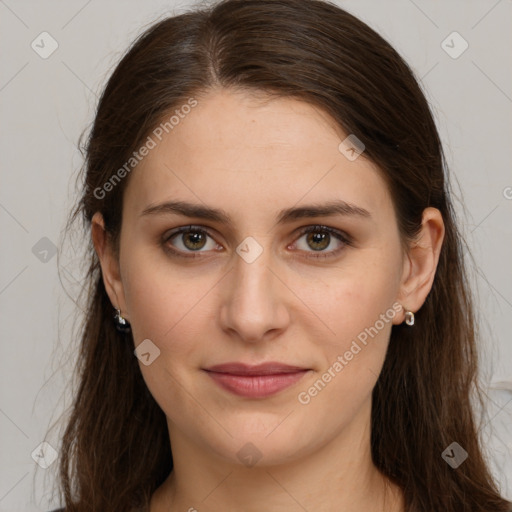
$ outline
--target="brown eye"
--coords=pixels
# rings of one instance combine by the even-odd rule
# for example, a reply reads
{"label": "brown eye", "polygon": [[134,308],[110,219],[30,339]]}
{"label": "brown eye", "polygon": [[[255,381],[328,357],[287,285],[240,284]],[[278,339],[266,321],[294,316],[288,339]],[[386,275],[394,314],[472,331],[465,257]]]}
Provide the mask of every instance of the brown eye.
{"label": "brown eye", "polygon": [[[299,250],[311,253],[319,253],[308,255],[315,258],[321,258],[334,257],[347,246],[351,244],[351,240],[349,236],[337,230],[324,226],[310,226],[301,231],[301,238],[306,235],[305,239],[306,243],[304,244],[295,243],[295,244]],[[335,248],[327,251],[325,250],[335,242]]]}
{"label": "brown eye", "polygon": [[206,234],[194,231],[190,231],[188,232],[182,233],[182,242],[188,249],[195,250],[203,248],[205,244],[206,240]]}
{"label": "brown eye", "polygon": [[322,232],[324,233],[316,232],[308,232],[306,238],[307,242],[312,249],[320,251],[325,249],[329,246],[331,235],[328,233]]}
{"label": "brown eye", "polygon": [[[202,229],[190,226],[186,226],[178,229],[165,236],[163,242],[168,249],[177,254],[181,253],[206,252],[201,249],[211,250],[215,249],[217,245],[208,232]],[[208,239],[212,239],[209,244]]]}

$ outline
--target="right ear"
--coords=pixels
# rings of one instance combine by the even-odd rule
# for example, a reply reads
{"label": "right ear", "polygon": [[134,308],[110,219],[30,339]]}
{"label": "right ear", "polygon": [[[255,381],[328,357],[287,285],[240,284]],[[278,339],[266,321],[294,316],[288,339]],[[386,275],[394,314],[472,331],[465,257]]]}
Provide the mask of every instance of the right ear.
{"label": "right ear", "polygon": [[105,288],[112,304],[114,308],[120,309],[123,317],[129,320],[127,313],[123,287],[120,274],[119,262],[114,253],[114,249],[109,234],[105,229],[104,219],[100,212],[96,212],[93,216],[91,222],[91,233],[93,244],[99,259],[102,272],[102,276]]}

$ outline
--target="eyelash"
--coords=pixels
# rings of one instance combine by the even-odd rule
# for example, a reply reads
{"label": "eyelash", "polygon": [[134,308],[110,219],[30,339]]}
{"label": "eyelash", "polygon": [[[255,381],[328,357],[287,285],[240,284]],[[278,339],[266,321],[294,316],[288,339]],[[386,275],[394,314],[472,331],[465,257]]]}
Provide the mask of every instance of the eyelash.
{"label": "eyelash", "polygon": [[[335,257],[347,246],[352,246],[352,239],[347,234],[327,226],[319,225],[313,225],[302,229],[299,235],[299,239],[303,236],[311,232],[326,232],[333,236],[341,242],[342,242],[342,246],[338,249],[325,252],[323,251],[307,256],[315,259],[322,259]],[[192,258],[203,257],[199,254],[195,254],[192,250],[190,255],[186,255],[181,251],[171,248],[167,243],[173,238],[183,233],[187,233],[192,232],[205,234],[212,238],[211,234],[206,230],[197,226],[188,225],[178,228],[163,238],[162,243],[166,251],[170,252],[174,256],[186,258]],[[205,251],[197,251],[198,253]],[[316,251],[310,251],[314,253]]]}

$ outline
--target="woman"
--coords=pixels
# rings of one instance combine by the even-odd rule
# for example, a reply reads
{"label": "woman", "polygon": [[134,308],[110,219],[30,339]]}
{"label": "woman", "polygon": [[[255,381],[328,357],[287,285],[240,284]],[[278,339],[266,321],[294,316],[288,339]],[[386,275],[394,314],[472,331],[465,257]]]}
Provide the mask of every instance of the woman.
{"label": "woman", "polygon": [[79,386],[63,441],[60,474],[65,511],[279,511],[283,510],[448,512],[507,511],[512,506],[500,496],[481,451],[473,408],[478,392],[475,328],[461,247],[445,175],[445,157],[429,106],[409,67],[391,46],[365,24],[333,4],[315,0],[227,0],[212,6],[160,21],[139,37],[114,71],[101,98],[87,146],[83,195],[69,222],[82,215],[91,238],[89,302],[78,365]]}

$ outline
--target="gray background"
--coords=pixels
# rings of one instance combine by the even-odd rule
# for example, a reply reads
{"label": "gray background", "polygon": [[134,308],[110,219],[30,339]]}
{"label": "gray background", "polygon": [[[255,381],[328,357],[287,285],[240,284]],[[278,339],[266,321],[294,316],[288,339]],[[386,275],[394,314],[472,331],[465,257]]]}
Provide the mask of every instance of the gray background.
{"label": "gray background", "polygon": [[[0,222],[2,236],[0,278],[1,337],[0,450],[0,512],[47,510],[59,504],[50,498],[57,462],[43,470],[30,455],[44,439],[58,452],[59,432],[45,433],[69,403],[69,381],[76,345],[72,329],[77,310],[74,301],[80,286],[79,252],[69,243],[62,245],[61,232],[76,195],[74,181],[82,160],[76,146],[79,136],[92,120],[97,97],[109,74],[129,43],[155,18],[185,10],[191,3],[166,1],[30,1],[0,0],[1,73],[0,78],[0,159],[1,163]],[[445,147],[463,229],[475,260],[473,280],[478,290],[477,308],[482,322],[482,373],[491,397],[487,419],[481,430],[504,494],[512,499],[512,346],[509,339],[512,328],[512,222],[511,124],[512,102],[511,50],[512,46],[512,0],[491,1],[349,0],[337,2],[381,33],[405,57],[420,80],[432,106]],[[58,49],[45,60],[30,46],[39,42],[39,52],[51,49],[49,38],[42,49],[40,34],[46,30],[58,44]],[[452,32],[457,31],[470,46],[456,59],[444,50],[455,52],[463,48]],[[44,460],[51,461],[48,448]],[[52,254],[54,245],[61,254]]]}

